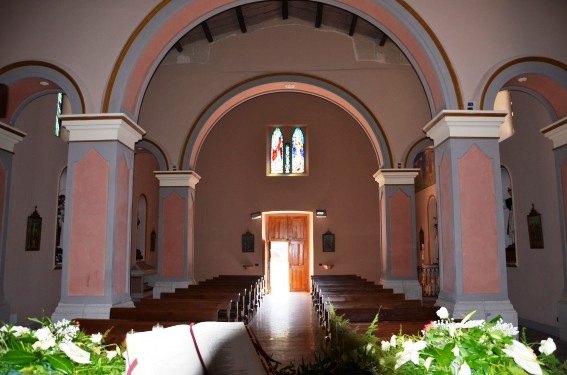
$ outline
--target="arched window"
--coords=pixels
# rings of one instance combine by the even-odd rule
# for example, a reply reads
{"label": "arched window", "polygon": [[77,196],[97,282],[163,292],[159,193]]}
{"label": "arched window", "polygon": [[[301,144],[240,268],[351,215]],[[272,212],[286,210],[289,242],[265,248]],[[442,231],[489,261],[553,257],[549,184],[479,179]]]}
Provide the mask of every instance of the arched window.
{"label": "arched window", "polygon": [[307,174],[306,161],[306,153],[305,128],[300,127],[282,126],[278,126],[271,129],[269,133],[269,164],[268,175],[303,175]]}
{"label": "arched window", "polygon": [[271,164],[270,173],[275,174],[284,172],[284,168],[283,143],[284,139],[280,128],[278,127],[273,130],[271,137]]}
{"label": "arched window", "polygon": [[292,173],[305,173],[305,166],[304,143],[304,138],[303,131],[298,127],[293,131],[292,142],[292,159],[291,163],[292,167]]}

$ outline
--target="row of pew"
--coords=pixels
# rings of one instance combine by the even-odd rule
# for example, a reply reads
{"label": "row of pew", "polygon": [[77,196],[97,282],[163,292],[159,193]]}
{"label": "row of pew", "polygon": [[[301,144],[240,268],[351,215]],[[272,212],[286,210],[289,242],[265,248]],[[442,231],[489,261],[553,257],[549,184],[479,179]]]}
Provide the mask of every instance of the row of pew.
{"label": "row of pew", "polygon": [[437,318],[437,307],[424,305],[421,300],[406,300],[403,293],[396,293],[392,290],[364,279],[356,275],[312,275],[312,298],[315,307],[328,340],[333,339],[334,334],[331,322],[331,309],[334,309],[336,315],[348,320],[351,326],[363,332],[369,327],[374,318],[378,315],[378,328],[375,335],[383,339],[389,339],[392,334],[399,334],[401,330],[404,334],[418,334],[426,324]]}
{"label": "row of pew", "polygon": [[158,324],[165,327],[181,324],[196,323],[204,321],[242,321],[246,323],[258,309],[266,292],[266,286],[263,276],[233,275],[221,275],[195,285],[191,285],[186,288],[177,288],[174,292],[162,293],[159,299],[143,298],[138,301],[135,307],[114,307],[110,309],[109,319],[89,319],[83,318],[75,319],[86,333],[108,332],[105,342],[121,344],[129,331],[145,331],[150,330]]}

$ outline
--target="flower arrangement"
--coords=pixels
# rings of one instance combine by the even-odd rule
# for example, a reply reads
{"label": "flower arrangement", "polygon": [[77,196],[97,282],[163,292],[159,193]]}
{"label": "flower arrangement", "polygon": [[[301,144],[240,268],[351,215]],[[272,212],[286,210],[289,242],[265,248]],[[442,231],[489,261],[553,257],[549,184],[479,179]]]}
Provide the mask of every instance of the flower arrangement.
{"label": "flower arrangement", "polygon": [[0,374],[123,374],[125,369],[124,349],[114,344],[106,345],[104,341],[104,335],[100,333],[89,335],[80,330],[79,326],[75,321],[62,320],[54,323],[48,318],[40,319],[30,318],[30,321],[37,323],[40,328],[34,329],[26,327],[11,325],[3,325],[0,329]]}
{"label": "flower arrangement", "polygon": [[450,318],[447,309],[443,307],[436,312],[440,319],[425,326],[421,336],[394,336],[388,341],[382,341],[380,349],[382,356],[394,356],[396,361],[394,368],[396,374],[456,374],[460,375],[481,374],[531,374],[535,375],[550,374],[564,374],[567,369],[566,365],[560,363],[552,353],[557,349],[554,340],[550,338],[532,346],[538,346],[539,357],[529,344],[517,340],[518,329],[509,323],[504,323],[499,316],[488,322],[481,320],[471,320],[474,310],[459,323]]}
{"label": "flower arrangement", "polygon": [[[440,320],[429,323],[418,335],[395,334],[387,341],[380,341],[374,333],[379,329],[378,314],[365,333],[358,333],[347,320],[331,311],[332,338],[330,345],[324,348],[322,354],[317,354],[314,361],[301,364],[297,366],[290,365],[277,370],[278,375],[327,374],[351,374],[364,375],[368,374],[417,375],[428,374],[439,375],[452,374],[456,375],[489,374],[525,375],[530,374],[552,375],[567,374],[567,362],[561,363],[554,355],[556,348],[553,339],[549,338],[538,343],[528,344],[524,336],[522,340],[518,342],[518,329],[509,323],[504,323],[499,316],[488,322],[481,320],[472,320],[473,312],[461,321],[457,322],[450,318],[447,309],[443,307],[436,312]],[[531,347],[537,347],[538,355]]]}

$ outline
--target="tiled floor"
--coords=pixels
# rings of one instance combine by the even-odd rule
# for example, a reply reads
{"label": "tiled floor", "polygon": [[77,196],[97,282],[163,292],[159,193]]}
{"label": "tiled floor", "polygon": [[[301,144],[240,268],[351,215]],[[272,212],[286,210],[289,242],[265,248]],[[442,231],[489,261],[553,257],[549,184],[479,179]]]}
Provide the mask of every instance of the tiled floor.
{"label": "tiled floor", "polygon": [[[249,323],[266,353],[279,362],[284,366],[291,363],[300,364],[302,360],[309,361],[313,358],[313,354],[319,351],[324,341],[323,333],[320,328],[316,313],[311,302],[311,297],[309,293],[281,293],[279,294],[269,294],[265,296],[263,303],[259,310]],[[561,341],[556,337],[553,338],[558,348],[556,352],[556,357],[562,361],[567,360],[567,342]],[[533,343],[549,337],[548,335],[532,330],[527,330],[526,334],[528,342]]]}

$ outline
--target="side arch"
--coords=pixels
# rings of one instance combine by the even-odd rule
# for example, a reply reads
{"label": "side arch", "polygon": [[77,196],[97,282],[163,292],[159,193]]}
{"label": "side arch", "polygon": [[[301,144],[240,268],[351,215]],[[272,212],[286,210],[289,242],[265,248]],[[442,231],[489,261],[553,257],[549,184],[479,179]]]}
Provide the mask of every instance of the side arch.
{"label": "side arch", "polygon": [[550,115],[554,121],[567,115],[567,65],[558,61],[546,58],[536,57],[527,57],[510,61],[497,69],[494,72],[488,79],[481,94],[480,110],[493,110],[495,99],[498,92],[503,89],[522,91],[530,94],[540,100],[544,106],[549,110]]}
{"label": "side arch", "polygon": [[[7,85],[9,87],[10,97],[8,105],[8,111],[6,118],[10,123],[14,122],[18,114],[24,106],[38,97],[47,94],[62,91],[68,97],[72,112],[75,114],[81,114],[85,112],[85,100],[79,86],[73,77],[68,73],[59,67],[49,63],[41,61],[23,61],[0,68],[0,83]],[[43,87],[42,82],[43,81],[48,84]]]}
{"label": "side arch", "polygon": [[291,92],[302,93],[316,96],[335,104],[351,115],[356,122],[361,126],[367,135],[374,149],[380,168],[391,168],[392,164],[391,151],[383,131],[379,123],[365,106],[352,95],[336,85],[311,77],[295,75],[275,75],[258,78],[234,87],[218,98],[200,115],[198,120],[192,127],[186,139],[179,164],[182,170],[196,169],[198,155],[207,135],[224,115],[240,104],[252,98],[267,94],[279,92]]}

